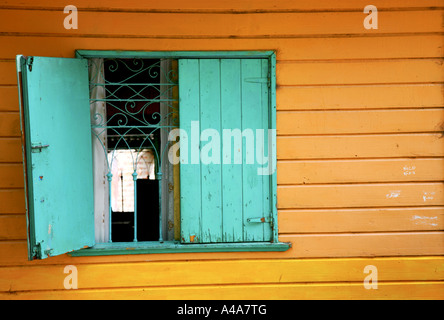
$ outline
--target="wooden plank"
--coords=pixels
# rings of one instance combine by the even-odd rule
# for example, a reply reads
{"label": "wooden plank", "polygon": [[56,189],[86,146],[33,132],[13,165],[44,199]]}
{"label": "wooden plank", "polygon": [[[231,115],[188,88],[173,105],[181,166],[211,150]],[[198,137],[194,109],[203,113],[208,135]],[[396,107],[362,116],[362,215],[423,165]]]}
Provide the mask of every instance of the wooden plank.
{"label": "wooden plank", "polygon": [[[260,218],[268,216],[270,210],[264,207],[264,199],[267,195],[263,189],[263,176],[258,175],[258,165],[254,161],[258,152],[257,147],[251,139],[245,138],[242,142],[242,189],[243,207],[242,216],[244,225],[243,232],[243,237],[244,241],[267,241],[270,239],[264,239],[264,224],[260,223],[249,223],[248,219]],[[263,101],[261,83],[254,80],[263,78],[261,60],[257,59],[253,60],[243,59],[241,65],[242,87],[242,112],[241,116],[242,122],[241,131],[247,130],[251,132],[250,137],[255,135],[258,129],[264,129],[264,122],[263,115],[264,107],[268,107],[268,100]]]}
{"label": "wooden plank", "polygon": [[[175,163],[177,164],[173,164],[173,207],[174,239],[176,241],[180,241],[180,163]],[[179,90],[178,86],[175,86],[172,91],[172,96],[173,100],[177,100],[172,103],[173,109],[179,110]],[[174,72],[173,80],[177,82],[178,80],[178,61],[171,61],[171,68]],[[179,112],[172,113],[172,123],[179,123]]]}
{"label": "wooden plank", "polygon": [[256,36],[321,35],[345,35],[409,33],[427,33],[443,31],[441,10],[419,11],[391,11],[379,12],[379,29],[366,30],[363,26],[364,15],[362,11],[356,12],[330,12],[298,13],[276,13],[258,14],[254,13],[240,14],[219,14],[191,13],[187,14],[173,13],[160,14],[145,12],[82,12],[81,27],[77,29],[65,29],[63,23],[64,16],[62,12],[52,11],[18,10],[0,10],[0,30],[5,33],[22,34],[57,34],[111,36],[156,36],[210,36],[227,37],[232,36],[243,37]]}
{"label": "wooden plank", "polygon": [[430,181],[440,181],[444,180],[444,158],[438,158],[434,159],[386,159],[364,160],[333,160],[279,161],[277,167],[278,185],[292,184],[312,184],[335,183],[356,183],[389,182]]}
{"label": "wooden plank", "polygon": [[326,110],[333,109],[337,110],[346,109],[380,109],[403,108],[419,108],[444,107],[444,86],[440,84],[423,84],[421,85],[382,85],[348,86],[343,85],[331,86],[299,87],[279,87],[277,91],[277,104],[278,110]]}
{"label": "wooden plank", "polygon": [[20,116],[18,113],[14,112],[0,112],[0,137],[18,137],[21,135],[20,126]]}
{"label": "wooden plank", "polygon": [[[193,139],[197,140],[194,145],[192,140],[187,146],[183,146],[180,155],[180,178],[181,200],[180,206],[181,218],[181,242],[193,242],[196,236],[200,236],[201,224],[201,214],[202,210],[200,201],[201,193],[201,177],[200,158],[195,159],[196,154],[196,150],[199,150],[199,139]],[[199,99],[199,61],[195,59],[179,60],[179,95],[181,98],[180,106],[181,112],[179,113],[182,132],[188,134],[185,136],[181,136],[181,141],[188,141],[188,136],[192,131],[192,122],[200,120],[200,109],[195,106],[200,106]]]}
{"label": "wooden plank", "polygon": [[278,186],[278,209],[333,208],[349,208],[372,207],[424,206],[440,206],[444,205],[444,183],[406,183],[402,184],[360,184],[338,185],[330,185]]}
{"label": "wooden plank", "polygon": [[[275,94],[274,85],[275,87],[275,61],[271,61],[271,66],[269,66],[269,61],[262,58],[261,65],[261,77],[268,79],[267,83],[261,83],[261,90],[262,109],[261,124],[261,129],[263,129],[263,142],[262,147],[256,145],[256,160],[259,164],[256,175],[264,174],[260,178],[262,186],[262,207],[263,217],[267,217],[272,221],[277,218],[276,202],[274,198],[276,194],[277,182],[277,173],[274,173],[277,169],[276,147],[276,138],[275,131],[272,135],[270,129],[276,131],[276,117]],[[278,232],[274,230],[272,223],[264,223],[262,227],[263,231],[263,241],[276,241],[278,237]],[[256,144],[260,139],[260,130],[256,132]],[[257,150],[261,151],[259,157]]]}
{"label": "wooden plank", "polygon": [[[197,242],[201,243],[218,242],[222,242],[222,172],[220,163],[221,157],[220,151],[221,113],[221,108],[220,61],[217,59],[199,59],[199,82],[200,95],[199,93],[200,126],[201,134],[206,130],[217,130],[218,137],[201,136],[201,146],[200,150],[201,156],[201,203],[202,207],[201,222],[201,231],[200,236]],[[192,198],[198,198],[197,194]],[[213,139],[219,139],[214,142]]]}
{"label": "wooden plank", "polygon": [[[233,11],[246,10],[254,12],[265,10],[270,11],[295,10],[313,11],[318,10],[338,11],[343,10],[351,10],[362,11],[364,7],[369,3],[364,0],[346,1],[332,5],[331,1],[327,0],[320,0],[313,3],[296,2],[291,0],[248,0],[244,1],[226,0],[221,0],[214,3],[201,0],[191,0],[184,3],[180,0],[171,0],[167,2],[160,2],[152,0],[142,2],[135,0],[126,1],[124,6],[119,0],[99,0],[92,2],[84,0],[76,1],[76,8],[84,10],[103,10],[107,11],[122,10],[142,11],[143,10],[154,11],[158,10],[179,11],[187,12],[190,10],[210,10],[226,12],[227,11]],[[427,3],[417,0],[376,0],[371,3],[381,9],[426,8],[444,7],[442,0],[428,0]],[[21,8],[39,8],[63,10],[65,3],[60,0],[51,1],[39,0],[35,1],[29,0],[23,0],[19,2],[12,0],[4,0],[0,8],[8,7]]]}
{"label": "wooden plank", "polygon": [[293,245],[286,253],[287,255],[302,258],[329,257],[361,257],[384,256],[411,256],[444,255],[444,249],[443,245],[444,239],[444,231],[433,232],[428,232],[371,233],[321,234],[281,235],[281,241],[292,241]]}
{"label": "wooden plank", "polygon": [[444,128],[444,109],[430,109],[428,110],[388,110],[356,111],[311,111],[307,112],[301,111],[282,111],[277,113],[277,135],[299,135],[322,134],[342,134],[365,133],[393,133],[416,132],[441,132]]}
{"label": "wooden plank", "polygon": [[25,198],[23,189],[0,189],[0,204],[1,202],[0,210],[0,214],[20,214],[25,213]]}
{"label": "wooden plank", "polygon": [[[321,259],[263,259],[254,261],[254,268],[249,260],[216,261],[158,262],[107,264],[76,265],[79,278],[79,290],[98,288],[121,288],[130,287],[137,282],[139,287],[211,285],[256,284],[279,283],[283,284],[294,283],[351,282],[363,282],[366,275],[363,271],[368,264],[376,267],[378,271],[378,281],[439,281],[444,279],[444,262],[442,257],[431,257],[423,258],[413,257],[411,258],[387,258]],[[6,267],[0,269],[0,292],[17,291],[48,290],[64,290],[64,279],[67,275],[63,271],[66,265],[50,265],[48,266]]]}
{"label": "wooden plank", "polygon": [[[27,257],[28,256],[27,241],[25,240],[19,240],[17,241],[0,241],[1,254],[0,255],[0,265],[4,266],[11,265],[20,265],[31,264]],[[0,194],[1,197],[1,191]]]}
{"label": "wooden plank", "polygon": [[18,97],[17,86],[7,86],[1,87],[0,85],[0,111],[3,112],[19,112],[19,106]]}
{"label": "wooden plank", "polygon": [[325,300],[329,299],[340,300],[369,300],[374,299],[397,300],[404,299],[408,300],[419,299],[429,300],[434,299],[444,299],[444,282],[410,282],[378,283],[378,290],[366,290],[361,283],[325,283],[320,285],[316,284],[286,284],[215,286],[164,287],[148,288],[140,287],[134,288],[75,290],[40,291],[0,293],[0,298],[6,300],[66,300],[70,299],[81,300],[120,300],[124,299],[137,300],[165,300],[169,299],[180,300],[185,296],[189,300],[204,300],[209,299],[226,300],[236,300],[241,296],[247,300],[273,300],[277,299],[284,300]]}
{"label": "wooden plank", "polygon": [[355,209],[321,209],[299,210],[280,210],[278,214],[279,220],[279,232],[283,234],[306,233],[337,233],[360,232],[386,232],[409,231],[436,231],[443,230],[444,226],[444,207],[426,207],[424,208],[377,208]]}
{"label": "wooden plank", "polygon": [[[16,64],[14,60],[2,60],[4,61],[0,61],[0,85],[17,85],[17,81]],[[18,96],[17,94],[15,98],[18,106]]]}
{"label": "wooden plank", "polygon": [[0,164],[0,189],[17,188],[24,188],[23,166],[22,164]]}
{"label": "wooden plank", "polygon": [[[222,181],[225,181],[222,186],[223,194],[223,223],[222,221],[223,236],[225,241],[243,241],[243,227],[242,210],[243,204],[242,193],[238,188],[242,183],[242,166],[236,164],[235,159],[240,158],[242,153],[236,146],[235,142],[230,137],[230,145],[226,144],[226,140],[223,140],[222,149]],[[241,59],[223,59],[221,62],[221,84],[222,88],[221,107],[221,126],[226,129],[238,129],[242,127],[241,108],[242,85],[241,72]],[[229,158],[227,151],[231,152]]]}
{"label": "wooden plank", "polygon": [[366,135],[344,136],[288,136],[278,137],[277,142],[277,155],[279,160],[314,159],[358,158],[367,158],[378,157],[382,158],[399,157],[440,157],[444,156],[444,144],[439,134],[394,134],[392,135]]}
{"label": "wooden plank", "polygon": [[401,83],[413,83],[444,82],[444,65],[442,59],[430,59],[408,60],[401,59],[388,61],[382,60],[362,61],[330,62],[281,62],[277,64],[277,85],[327,85],[350,84],[378,84]]}
{"label": "wooden plank", "polygon": [[[172,38],[167,39],[145,38],[123,38],[119,39],[117,48],[115,39],[111,38],[67,37],[11,36],[0,36],[0,42],[5,45],[0,49],[0,59],[14,59],[18,52],[27,55],[44,56],[73,57],[76,49],[103,50],[115,49],[141,51],[153,50],[162,51],[191,51],[196,50],[200,51],[253,50],[268,50],[272,49],[276,51],[278,61],[289,60],[320,60],[343,59],[376,59],[399,58],[438,58],[444,55],[441,35],[404,35],[402,36],[329,38],[272,38],[250,39],[208,39]],[[337,50],[338,46],[343,50]]]}
{"label": "wooden plank", "polygon": [[20,163],[22,162],[22,158],[21,139],[19,138],[0,138],[0,150],[3,150],[0,154],[0,162],[13,162]]}
{"label": "wooden plank", "polygon": [[0,215],[0,240],[16,240],[18,239],[23,240],[27,238],[27,230],[26,219],[25,215]]}

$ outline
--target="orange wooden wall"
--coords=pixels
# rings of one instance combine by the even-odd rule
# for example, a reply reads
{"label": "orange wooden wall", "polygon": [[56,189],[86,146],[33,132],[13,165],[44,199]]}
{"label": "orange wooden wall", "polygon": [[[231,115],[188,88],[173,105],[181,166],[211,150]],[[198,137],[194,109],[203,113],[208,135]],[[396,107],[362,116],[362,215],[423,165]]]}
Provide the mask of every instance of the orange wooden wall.
{"label": "orange wooden wall", "polygon": [[[444,64],[444,0],[377,0],[371,2],[379,11],[379,29],[365,30],[363,7],[371,3],[365,0],[343,1],[242,0],[92,1],[79,0],[72,2],[79,10],[79,30],[65,30],[63,26],[65,1],[4,0],[0,5],[0,299],[100,299],[104,298],[189,299],[197,298],[264,299],[326,299],[421,298],[444,299]],[[107,50],[277,50],[278,211],[280,240],[292,243],[292,249],[282,253],[215,253],[132,255],[104,257],[72,257],[65,255],[41,261],[27,261],[26,227],[18,100],[14,57],[18,54],[63,57],[73,57],[76,49]],[[64,290],[65,265],[74,265],[78,268],[79,290]],[[365,265],[378,267],[378,290],[368,290],[363,287]]]}

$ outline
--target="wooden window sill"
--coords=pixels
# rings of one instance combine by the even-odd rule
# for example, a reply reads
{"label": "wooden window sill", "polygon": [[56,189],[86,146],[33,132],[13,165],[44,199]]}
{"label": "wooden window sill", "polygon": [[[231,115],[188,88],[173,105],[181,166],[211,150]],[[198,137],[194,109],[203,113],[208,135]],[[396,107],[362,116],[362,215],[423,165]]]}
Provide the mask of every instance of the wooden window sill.
{"label": "wooden window sill", "polygon": [[209,252],[251,252],[284,251],[288,250],[292,244],[279,242],[275,243],[269,242],[256,242],[234,243],[200,244],[182,244],[176,241],[166,241],[162,243],[158,242],[127,242],[105,243],[97,244],[92,247],[74,251],[67,253],[71,256],[79,257],[80,256],[94,256],[115,255],[140,254],[176,253]]}

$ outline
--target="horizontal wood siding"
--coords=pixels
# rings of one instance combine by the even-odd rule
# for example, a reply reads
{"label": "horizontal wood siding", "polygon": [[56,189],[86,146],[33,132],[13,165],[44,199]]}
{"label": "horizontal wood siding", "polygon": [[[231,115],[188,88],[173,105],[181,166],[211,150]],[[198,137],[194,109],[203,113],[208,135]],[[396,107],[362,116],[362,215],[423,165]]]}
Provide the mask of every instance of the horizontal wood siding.
{"label": "horizontal wood siding", "polygon": [[[5,0],[0,4],[0,175],[0,299],[205,299],[209,297],[227,299],[444,299],[444,0],[378,0],[371,3],[379,8],[378,30],[366,30],[363,26],[365,1],[295,1],[291,0],[151,1],[122,0],[75,1],[79,12],[79,30],[66,30],[63,26],[65,1]],[[277,58],[277,102],[278,212],[280,241],[291,242],[292,247],[284,252],[206,253],[155,254],[84,257],[59,256],[40,261],[28,261],[21,137],[15,58],[16,54],[61,57],[74,57],[76,49],[154,51],[275,50]],[[76,265],[79,273],[79,290],[63,290],[65,265]],[[367,290],[363,287],[364,267],[371,264],[378,268],[379,290]]]}
{"label": "horizontal wood siding", "polygon": [[[245,299],[272,299],[279,295],[282,299],[329,298],[337,290],[336,297],[348,299],[361,297],[366,290],[362,285],[362,271],[367,264],[377,265],[381,275],[377,290],[368,290],[368,297],[377,298],[434,298],[443,288],[443,258],[434,257],[427,259],[427,265],[424,269],[424,258],[406,258],[401,262],[397,259],[390,258],[364,259],[356,258],[347,260],[339,259],[297,259],[253,260],[256,266],[252,267],[252,261],[243,260],[231,261],[209,261],[205,263],[199,261],[170,263],[170,262],[102,264],[78,265],[78,271],[82,276],[82,290],[64,290],[63,283],[64,279],[63,266],[41,266],[25,267],[18,270],[14,268],[1,268],[0,273],[0,297],[8,299],[12,294],[19,298],[52,298],[56,296],[61,299],[82,298],[112,299],[123,296],[136,299],[181,299],[185,296],[200,299],[205,299],[204,290],[214,298],[238,298],[237,289]],[[138,284],[137,288],[131,289],[136,281]],[[217,275],[213,270],[222,270]],[[423,277],[421,283],[415,279]],[[289,271],[282,275],[282,270]],[[345,274],[344,269],[351,270]],[[121,276],[115,277],[116,272]],[[418,291],[414,293],[409,290]]]}

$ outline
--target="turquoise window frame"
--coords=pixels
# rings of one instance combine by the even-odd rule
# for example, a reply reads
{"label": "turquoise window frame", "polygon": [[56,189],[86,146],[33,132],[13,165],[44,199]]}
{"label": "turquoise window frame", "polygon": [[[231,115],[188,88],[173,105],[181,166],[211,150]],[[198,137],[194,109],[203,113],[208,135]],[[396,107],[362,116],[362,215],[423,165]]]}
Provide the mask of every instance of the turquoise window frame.
{"label": "turquoise window frame", "polygon": [[[111,255],[134,254],[167,253],[214,252],[249,252],[286,251],[291,247],[291,243],[280,242],[278,236],[277,191],[277,168],[271,176],[272,212],[273,225],[272,232],[272,241],[268,242],[250,242],[228,243],[202,244],[182,244],[178,241],[165,241],[161,243],[157,241],[143,242],[99,243],[89,248],[73,251],[67,254],[74,256],[88,256]],[[252,59],[263,58],[268,59],[270,71],[269,113],[270,119],[270,129],[276,129],[276,55],[275,51],[137,51],[93,50],[76,50],[76,58],[90,59],[93,58],[114,58],[179,59],[189,59],[194,58],[203,59],[207,58],[218,59],[230,58],[243,59]],[[272,159],[275,169],[277,164],[276,145],[276,137],[272,140],[273,150]]]}

